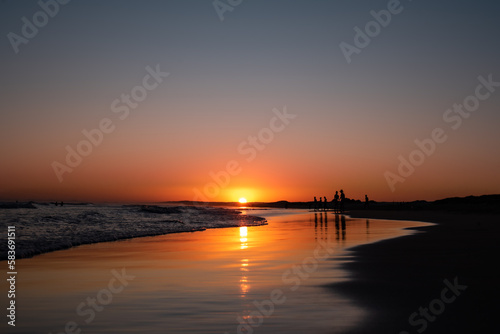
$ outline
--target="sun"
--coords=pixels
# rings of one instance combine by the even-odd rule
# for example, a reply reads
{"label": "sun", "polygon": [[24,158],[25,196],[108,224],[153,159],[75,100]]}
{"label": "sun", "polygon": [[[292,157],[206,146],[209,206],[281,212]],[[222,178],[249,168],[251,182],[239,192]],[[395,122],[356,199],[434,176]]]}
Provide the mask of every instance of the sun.
{"label": "sun", "polygon": [[244,204],[248,202],[247,201],[246,198],[242,197],[240,199],[239,197],[239,202],[240,204]]}

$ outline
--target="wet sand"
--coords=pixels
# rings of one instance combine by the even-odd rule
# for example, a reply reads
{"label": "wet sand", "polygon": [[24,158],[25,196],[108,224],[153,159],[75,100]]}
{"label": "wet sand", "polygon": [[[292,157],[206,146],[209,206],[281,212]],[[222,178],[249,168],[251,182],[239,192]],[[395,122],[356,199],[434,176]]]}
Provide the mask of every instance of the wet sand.
{"label": "wet sand", "polygon": [[[402,227],[415,226],[419,223],[343,218],[338,215],[319,213],[302,213],[292,210],[271,210],[253,214],[267,216],[269,225],[264,226],[216,229],[199,232],[174,234],[87,245],[41,255],[18,261],[17,296],[17,324],[14,331],[1,322],[0,331],[22,333],[62,333],[68,325],[69,332],[106,333],[235,333],[242,332],[241,321],[251,323],[255,333],[343,333],[365,317],[364,305],[353,305],[351,298],[326,288],[329,283],[346,281],[347,272],[338,269],[341,263],[351,260],[345,248],[407,234]],[[6,292],[5,281],[0,286]]]}
{"label": "wet sand", "polygon": [[359,305],[370,308],[370,316],[348,333],[500,333],[500,323],[497,319],[500,301],[497,270],[500,247],[500,214],[455,213],[434,211],[367,211],[350,211],[351,217],[405,220],[411,220],[436,223],[435,226],[415,228],[425,232],[355,247],[351,251],[355,261],[343,264],[342,267],[351,273],[351,280],[331,285],[333,290],[355,300]]}

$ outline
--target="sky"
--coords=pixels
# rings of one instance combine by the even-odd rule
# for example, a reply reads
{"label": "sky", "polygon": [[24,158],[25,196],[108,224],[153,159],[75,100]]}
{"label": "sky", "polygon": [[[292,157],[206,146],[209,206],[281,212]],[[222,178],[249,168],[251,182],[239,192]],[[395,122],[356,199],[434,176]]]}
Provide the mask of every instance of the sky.
{"label": "sky", "polygon": [[0,200],[49,200],[107,202],[141,202],[179,200],[212,201],[235,201],[244,196],[249,201],[309,201],[315,196],[333,197],[335,190],[343,189],[349,198],[388,201],[432,200],[449,197],[500,193],[500,135],[498,129],[500,122],[500,4],[496,1],[408,1],[243,0],[107,1],[56,0],[28,1],[0,0],[0,81],[2,89],[0,96]]}

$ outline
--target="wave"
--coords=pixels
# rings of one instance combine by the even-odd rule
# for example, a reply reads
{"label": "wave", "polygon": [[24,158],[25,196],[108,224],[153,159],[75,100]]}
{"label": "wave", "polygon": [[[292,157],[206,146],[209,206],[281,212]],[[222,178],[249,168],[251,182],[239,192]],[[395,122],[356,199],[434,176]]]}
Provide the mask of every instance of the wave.
{"label": "wave", "polygon": [[[180,206],[105,206],[68,206],[63,207],[43,206],[38,206],[36,210],[31,209],[3,210],[0,214],[3,225],[3,231],[7,231],[7,226],[15,226],[16,232],[16,259],[25,258],[48,252],[70,248],[80,245],[173,233],[202,231],[211,228],[264,225],[268,223],[264,218],[242,214],[238,210],[208,207]],[[5,247],[0,255],[0,260],[7,260],[7,250]],[[6,244],[6,233],[2,233],[2,244]]]}

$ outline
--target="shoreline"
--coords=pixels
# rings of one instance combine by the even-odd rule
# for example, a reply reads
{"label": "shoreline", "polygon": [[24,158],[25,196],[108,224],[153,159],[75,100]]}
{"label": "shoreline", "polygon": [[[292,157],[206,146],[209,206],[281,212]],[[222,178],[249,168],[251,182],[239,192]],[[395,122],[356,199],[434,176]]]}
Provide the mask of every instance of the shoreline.
{"label": "shoreline", "polygon": [[[382,211],[364,210],[347,213],[353,218],[364,218],[428,222],[436,224],[412,229],[422,232],[369,244],[354,247],[348,250],[353,258],[352,262],[342,264],[341,268],[352,275],[348,281],[333,284],[328,287],[350,298],[361,306],[367,308],[370,316],[347,334],[361,333],[453,333],[492,332],[500,326],[493,321],[498,309],[496,285],[497,279],[493,272],[499,251],[498,240],[500,214],[488,213],[483,214],[436,211]],[[452,303],[442,303],[438,301],[444,288],[448,287],[445,281],[468,287],[464,291],[460,291]],[[419,307],[433,309],[436,313],[426,313]],[[412,315],[413,322],[408,321]]]}
{"label": "shoreline", "polygon": [[[69,250],[77,247],[96,244],[113,242],[125,240],[174,234],[202,232],[207,230],[216,229],[231,228],[243,226],[256,226],[267,225],[269,217],[273,217],[287,215],[293,215],[305,213],[302,209],[293,209],[291,210],[271,208],[230,208],[229,211],[240,212],[239,217],[255,219],[254,221],[245,223],[231,224],[224,226],[208,226],[194,227],[191,229],[182,230],[178,231],[174,230],[164,231],[154,231],[154,230],[136,235],[115,236],[96,241],[73,241],[69,243],[46,248],[41,250],[33,250],[20,252],[16,253],[16,260],[27,259],[46,254],[61,251]],[[0,262],[7,261],[7,252],[4,253],[0,253]],[[264,211],[262,214],[254,215],[252,211]],[[243,211],[249,211],[246,213],[240,213]],[[271,210],[277,210],[280,212],[275,212]]]}
{"label": "shoreline", "polygon": [[[117,208],[110,206],[103,206],[93,207],[91,211],[84,207],[82,211],[66,211],[74,209],[67,205],[63,211],[39,211],[38,208],[32,209],[20,209],[37,215],[24,218],[30,222],[20,221],[16,214],[16,209],[7,209],[7,214],[1,215],[5,226],[15,226],[21,232],[16,232],[16,259],[20,260],[58,251],[62,251],[82,246],[145,237],[151,237],[171,234],[200,232],[211,229],[245,226],[255,226],[267,224],[267,219],[251,214],[242,214],[241,210],[213,208],[202,208],[202,212],[185,212],[176,207],[177,211],[169,211],[163,207],[151,207],[152,212],[145,210],[122,212],[123,206],[118,206],[118,212],[109,212]],[[0,254],[0,262],[7,261],[7,247]],[[128,221],[118,220],[114,217],[125,217]],[[143,221],[140,220],[143,213],[147,215]],[[66,234],[59,234],[59,231],[66,231]],[[202,219],[200,221],[188,221],[190,220]],[[137,216],[126,216],[131,213]],[[205,216],[195,216],[200,214],[205,214]],[[107,211],[97,211],[103,209]]]}

